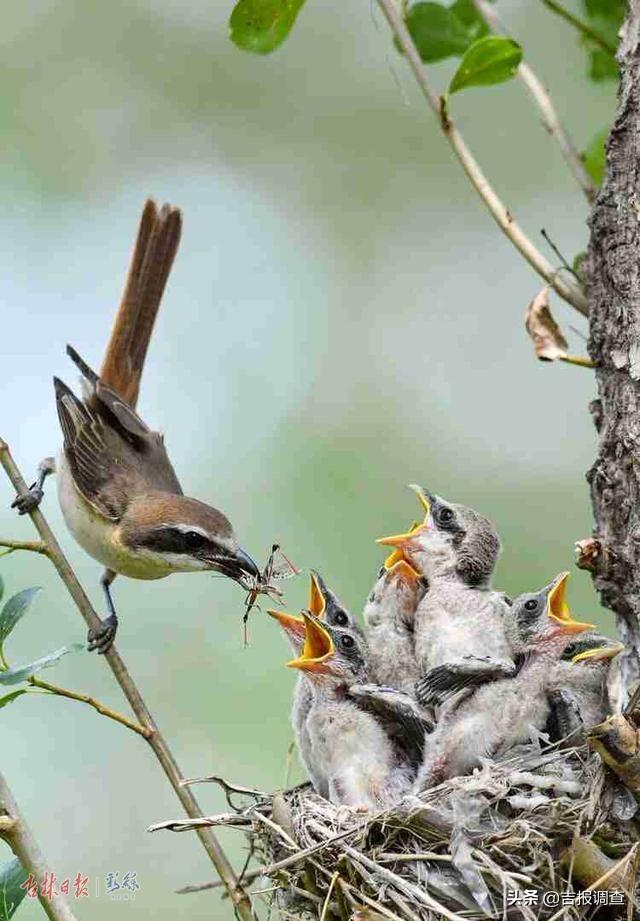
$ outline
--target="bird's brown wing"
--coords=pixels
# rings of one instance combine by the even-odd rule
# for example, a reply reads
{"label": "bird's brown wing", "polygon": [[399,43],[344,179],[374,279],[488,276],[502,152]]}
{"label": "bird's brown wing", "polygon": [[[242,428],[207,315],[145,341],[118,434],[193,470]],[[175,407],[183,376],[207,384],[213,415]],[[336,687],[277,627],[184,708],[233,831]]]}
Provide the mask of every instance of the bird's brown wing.
{"label": "bird's brown wing", "polygon": [[116,472],[115,483],[113,458],[107,446],[105,426],[99,416],[91,411],[61,380],[54,378],[57,411],[63,434],[64,452],[75,485],[87,502],[102,516],[117,521],[122,517],[126,508],[127,497],[120,481],[127,478],[128,469],[124,467]]}
{"label": "bird's brown wing", "polygon": [[[84,415],[92,419],[92,431],[101,430],[104,453],[102,462],[107,464],[109,471],[104,486],[106,493],[104,500],[107,504],[127,502],[133,495],[152,490],[182,495],[182,490],[167,454],[162,436],[149,428],[132,407],[127,404],[118,393],[104,383],[71,346],[67,346],[67,353],[79,369],[84,379],[86,395],[84,403],[80,403],[75,396],[70,394],[82,408]],[[109,494],[112,486],[115,492],[113,496]],[[66,387],[68,402],[70,392]],[[80,413],[76,406],[76,416]]]}
{"label": "bird's brown wing", "polygon": [[182,227],[181,210],[166,204],[159,209],[153,200],[146,200],[141,218],[125,288],[100,373],[102,383],[113,390],[132,407],[136,406],[145,358],[161,300],[179,245]]}

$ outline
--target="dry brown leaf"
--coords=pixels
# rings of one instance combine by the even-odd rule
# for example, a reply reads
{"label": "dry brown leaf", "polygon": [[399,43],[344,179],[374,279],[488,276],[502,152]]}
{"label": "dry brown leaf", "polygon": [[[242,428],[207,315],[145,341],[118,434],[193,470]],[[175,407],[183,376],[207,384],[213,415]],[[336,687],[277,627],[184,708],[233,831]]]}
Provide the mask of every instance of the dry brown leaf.
{"label": "dry brown leaf", "polygon": [[598,558],[601,552],[601,545],[598,539],[593,537],[580,540],[576,542],[575,547],[577,554],[576,564],[578,568],[595,571]]}
{"label": "dry brown leaf", "polygon": [[535,354],[538,359],[546,361],[553,361],[566,358],[568,344],[560,328],[551,314],[549,299],[549,289],[546,285],[528,306],[525,317],[525,327],[534,344]]}

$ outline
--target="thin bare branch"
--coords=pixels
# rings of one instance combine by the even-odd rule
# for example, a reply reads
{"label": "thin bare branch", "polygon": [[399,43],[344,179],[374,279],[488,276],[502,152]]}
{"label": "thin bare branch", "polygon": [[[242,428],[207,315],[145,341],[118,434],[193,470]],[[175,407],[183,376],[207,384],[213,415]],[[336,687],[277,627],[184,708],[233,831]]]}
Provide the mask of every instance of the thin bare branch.
{"label": "thin bare branch", "polygon": [[147,727],[141,725],[90,696],[77,693],[63,687],[46,682],[32,675],[27,682],[33,687],[64,698],[84,703],[96,710],[100,714],[122,725],[148,740],[154,732]]}
{"label": "thin bare branch", "polygon": [[546,259],[520,227],[488,181],[447,112],[443,101],[431,87],[419,54],[395,0],[378,0],[379,5],[405,55],[423,96],[438,119],[438,123],[473,186],[484,202],[500,228],[530,265],[560,296],[582,314],[586,316],[588,312],[587,300],[583,291],[574,281],[566,280]]}
{"label": "thin bare branch", "polygon": [[19,551],[27,551],[48,556],[48,547],[41,541],[17,541],[0,538],[0,547],[7,548],[8,552]]}
{"label": "thin bare branch", "polygon": [[49,895],[43,887],[47,874],[51,875],[51,867],[48,863],[21,812],[2,773],[0,771],[0,837],[6,841],[26,872],[31,874],[38,887],[38,898],[45,913],[51,921],[76,921],[76,917],[71,910],[65,897],[61,893]]}
{"label": "thin bare branch", "polygon": [[[522,61],[518,69],[518,76],[529,92],[540,113],[543,126],[556,141],[568,166],[590,203],[594,200],[597,190],[589,174],[579,153],[568,134],[562,122],[549,92],[534,71],[526,62]],[[473,0],[479,13],[495,33],[508,34],[498,12],[488,0]]]}
{"label": "thin bare branch", "polygon": [[[104,656],[138,721],[149,733],[147,740],[187,815],[192,818],[202,817],[202,812],[197,801],[190,788],[182,785],[183,775],[170,748],[159,729],[130,673],[114,646]],[[42,512],[37,508],[28,514],[48,551],[48,555],[88,627],[99,626],[100,619],[62,551],[58,542]],[[241,921],[253,921],[254,917],[249,899],[219,841],[210,828],[198,828],[197,834],[208,856],[223,882],[236,911]],[[8,445],[0,437],[0,463],[18,495],[27,491],[27,485],[10,452]]]}

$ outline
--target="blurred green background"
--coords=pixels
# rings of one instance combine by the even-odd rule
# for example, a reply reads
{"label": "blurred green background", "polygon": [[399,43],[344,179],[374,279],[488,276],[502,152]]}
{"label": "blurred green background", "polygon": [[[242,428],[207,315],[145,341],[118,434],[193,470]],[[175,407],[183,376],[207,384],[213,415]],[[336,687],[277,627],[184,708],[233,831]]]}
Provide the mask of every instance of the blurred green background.
{"label": "blurred green background", "polygon": [[[496,584],[510,593],[535,588],[573,563],[573,542],[591,532],[585,472],[594,455],[595,435],[585,404],[595,395],[592,373],[579,368],[536,363],[523,329],[523,310],[541,284],[494,226],[464,178],[416,91],[373,3],[308,2],[290,41],[270,59],[245,56],[226,39],[230,2],[11,0],[4,7],[2,37],[2,341],[3,390],[0,429],[26,474],[60,443],[50,376],[76,377],[63,352],[67,341],[98,366],[121,289],[141,204],[148,194],[183,207],[186,228],[149,357],[140,408],[147,422],[162,430],[186,490],[227,510],[244,545],[260,560],[277,539],[300,567],[316,566],[347,604],[359,610],[383,556],[373,539],[404,526],[418,509],[405,484],[415,481],[493,516],[505,541]],[[214,875],[192,836],[146,833],[149,824],[181,813],[145,743],[79,704],[30,695],[0,712],[1,767],[59,876],[89,875],[93,896],[75,908],[85,919],[230,917],[218,894],[175,896],[173,889]],[[246,649],[241,638],[242,595],[238,588],[202,574],[151,583],[116,582],[115,593],[122,620],[118,643],[188,776],[216,772],[238,783],[271,789],[285,781],[293,675],[283,668],[288,651],[270,618],[255,612]],[[453,114],[508,205],[538,243],[544,226],[569,258],[586,246],[586,205],[518,82],[456,96]],[[584,59],[572,32],[535,3],[511,2],[502,10],[526,56],[553,90],[560,110],[581,147],[611,118],[613,89],[587,83]],[[37,583],[45,590],[6,648],[14,665],[84,636],[83,624],[45,560],[16,553],[0,562],[8,592]],[[44,676],[124,709],[118,690],[100,659],[78,654]],[[51,488],[44,507],[97,604],[99,567],[70,542]],[[580,616],[610,627],[585,574],[574,571],[569,598]],[[133,902],[112,902],[104,893],[105,875],[135,871],[141,887]],[[32,538],[31,524],[10,514],[11,489],[0,480],[0,534]],[[293,609],[307,597],[305,576],[286,588]],[[586,331],[581,317],[556,302],[557,319]],[[224,805],[214,787],[200,793],[210,812]],[[443,88],[452,66],[433,67],[434,80]],[[37,903],[20,909],[25,921],[42,916]],[[578,334],[571,333],[573,352],[586,350]],[[224,837],[241,860],[239,837]]]}

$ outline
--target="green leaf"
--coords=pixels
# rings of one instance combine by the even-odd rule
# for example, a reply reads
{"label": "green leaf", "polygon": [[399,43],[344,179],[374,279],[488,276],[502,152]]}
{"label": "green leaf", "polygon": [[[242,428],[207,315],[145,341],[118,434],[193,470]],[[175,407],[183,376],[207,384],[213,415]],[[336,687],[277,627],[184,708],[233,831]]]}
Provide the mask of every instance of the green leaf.
{"label": "green leaf", "polygon": [[2,578],[0,575],[0,601],[2,601],[2,598],[4,594],[4,583]]}
{"label": "green leaf", "polygon": [[23,688],[9,693],[2,697],[0,697],[0,709],[1,709],[21,696],[27,693],[27,689]]}
{"label": "green leaf", "polygon": [[617,80],[619,75],[618,66],[614,57],[602,48],[593,48],[589,54],[589,63],[588,76],[595,82],[603,82],[607,80]]}
{"label": "green leaf", "polygon": [[463,55],[470,43],[470,37],[464,25],[453,11],[435,2],[420,2],[411,7],[406,16],[406,24],[422,60],[427,63],[433,63],[450,57]]}
{"label": "green leaf", "polygon": [[0,864],[0,921],[8,921],[12,917],[27,893],[26,889],[20,887],[28,880],[28,875],[16,857]]}
{"label": "green leaf", "polygon": [[449,8],[451,12],[455,15],[465,28],[468,38],[470,44],[474,41],[488,34],[490,30],[487,24],[478,11],[473,0],[456,0]]}
{"label": "green leaf", "polygon": [[521,46],[511,39],[490,35],[478,40],[467,50],[450,84],[449,92],[454,93],[471,86],[482,86],[491,85],[507,81],[514,76],[521,61],[523,55]]}
{"label": "green leaf", "polygon": [[66,646],[27,665],[15,668],[11,668],[6,671],[0,672],[0,685],[12,685],[20,683],[43,669],[51,666],[55,664],[66,654],[84,649],[83,644],[77,643],[70,646]]}
{"label": "green leaf", "polygon": [[18,622],[26,612],[34,599],[41,589],[36,587],[23,590],[9,599],[4,606],[0,614],[0,649],[3,644]]}
{"label": "green leaf", "polygon": [[623,23],[626,14],[627,0],[583,0],[583,8],[592,25],[599,28],[607,39],[617,45],[617,34]]}
{"label": "green leaf", "polygon": [[230,39],[241,49],[259,54],[267,54],[277,49],[288,36],[303,5],[306,0],[239,0],[233,10],[229,21]]}
{"label": "green leaf", "polygon": [[606,161],[606,143],[610,129],[606,128],[596,134],[582,154],[582,158],[585,166],[590,176],[596,185],[600,185],[604,176]]}

